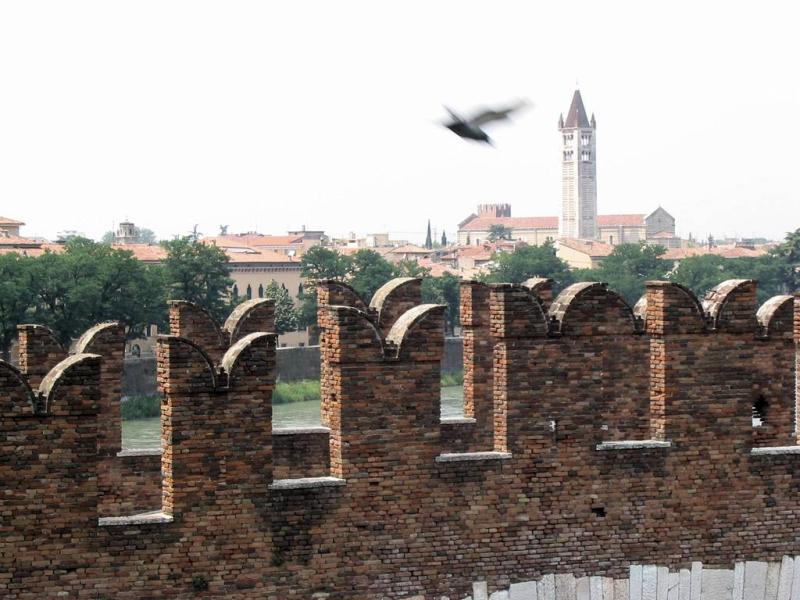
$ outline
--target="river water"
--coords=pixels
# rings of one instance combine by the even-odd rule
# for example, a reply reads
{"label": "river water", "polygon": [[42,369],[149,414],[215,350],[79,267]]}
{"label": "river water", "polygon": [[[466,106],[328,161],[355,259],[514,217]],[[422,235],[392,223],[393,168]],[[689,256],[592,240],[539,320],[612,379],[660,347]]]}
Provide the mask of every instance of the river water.
{"label": "river water", "polygon": [[[280,404],[273,405],[273,427],[279,428],[288,427],[312,427],[321,425],[320,412],[320,404],[318,400]],[[123,421],[122,434],[122,447],[127,450],[134,449],[158,449],[160,444],[160,418],[154,418]],[[442,387],[441,394],[441,414],[442,418],[463,416],[463,388],[459,386]]]}

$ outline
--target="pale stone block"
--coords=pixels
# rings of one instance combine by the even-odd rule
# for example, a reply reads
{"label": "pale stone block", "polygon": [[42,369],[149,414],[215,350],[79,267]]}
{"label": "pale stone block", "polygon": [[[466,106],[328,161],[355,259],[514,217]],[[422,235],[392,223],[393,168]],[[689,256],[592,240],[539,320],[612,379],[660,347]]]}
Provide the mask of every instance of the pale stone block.
{"label": "pale stone block", "polygon": [[791,600],[800,600],[800,556],[793,556],[793,574],[791,592],[790,596]]}
{"label": "pale stone block", "polygon": [[523,582],[511,584],[509,591],[510,596],[510,600],[538,600],[537,589],[537,583],[533,580],[528,582]]}
{"label": "pale stone block", "polygon": [[678,573],[668,573],[668,589],[667,600],[679,600],[679,585],[680,577]]}
{"label": "pale stone block", "polygon": [[640,565],[631,565],[629,568],[629,600],[642,600],[643,582],[643,567]]}
{"label": "pale stone block", "polygon": [[576,579],[571,573],[569,574],[555,574],[555,596],[556,600],[575,600],[576,596]]}
{"label": "pale stone block", "polygon": [[690,600],[700,600],[701,596],[702,562],[692,562],[691,569],[691,577]]}
{"label": "pale stone block", "polygon": [[479,581],[473,583],[473,600],[488,600],[488,585],[486,581]]}
{"label": "pale stone block", "polygon": [[780,574],[781,564],[779,563],[769,563],[767,570],[767,578],[765,590],[765,600],[777,600],[778,587]]}
{"label": "pale stone block", "polygon": [[656,596],[657,600],[667,600],[668,588],[668,583],[669,569],[666,567],[657,567],[657,585]]}
{"label": "pale stone block", "polygon": [[690,600],[691,596],[691,575],[689,569],[681,569],[679,572],[679,587],[678,600]]}
{"label": "pale stone block", "polygon": [[781,566],[778,589],[778,595],[777,600],[790,600],[791,596],[793,577],[793,566],[794,561],[792,557],[784,556],[782,559]]}
{"label": "pale stone block", "polygon": [[614,600],[629,600],[630,596],[630,584],[628,579],[614,579]]}
{"label": "pale stone block", "polygon": [[744,585],[744,590],[743,597],[749,600],[764,600],[766,588],[767,562],[748,561],[745,562]]}
{"label": "pale stone block", "polygon": [[733,571],[722,569],[703,569],[701,579],[701,600],[731,600],[733,591],[734,575]]}
{"label": "pale stone block", "polygon": [[733,600],[744,600],[744,562],[737,562],[734,566],[734,575],[733,594],[732,596]]}
{"label": "pale stone block", "polygon": [[538,585],[538,600],[555,600],[555,577],[552,573],[548,575],[544,575]]}
{"label": "pale stone block", "polygon": [[645,565],[643,569],[642,600],[657,600],[658,568],[654,565]]}
{"label": "pale stone block", "polygon": [[591,600],[590,591],[590,583],[588,577],[582,577],[577,579],[576,586],[576,596],[577,600]]}
{"label": "pale stone block", "polygon": [[603,600],[603,578],[599,576],[589,576],[589,582],[590,600]]}
{"label": "pale stone block", "polygon": [[489,596],[489,600],[509,600],[509,592],[504,590],[502,591],[498,591],[494,592]]}
{"label": "pale stone block", "polygon": [[614,600],[614,578],[604,577],[602,579],[602,585],[603,589],[602,600]]}

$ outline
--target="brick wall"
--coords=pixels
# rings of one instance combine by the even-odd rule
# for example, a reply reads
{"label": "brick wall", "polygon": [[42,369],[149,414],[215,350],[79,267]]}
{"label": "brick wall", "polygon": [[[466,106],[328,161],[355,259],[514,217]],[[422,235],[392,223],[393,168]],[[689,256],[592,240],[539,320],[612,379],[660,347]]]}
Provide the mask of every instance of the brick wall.
{"label": "brick wall", "polygon": [[[275,366],[275,335],[251,332],[233,343],[216,359],[197,341],[169,335],[158,340],[158,378],[165,395],[162,411],[162,499],[154,512],[104,517],[98,480],[101,356],[78,353],[55,366],[34,390],[22,372],[0,361],[0,528],[0,597],[225,598],[461,598],[471,593],[471,581],[486,580],[490,592],[553,572],[621,577],[631,563],[687,567],[692,560],[727,566],[738,560],[773,560],[800,552],[800,452],[794,431],[797,342],[800,337],[800,298],[780,297],[756,311],[754,281],[735,281],[720,286],[702,303],[679,285],[652,281],[635,313],[603,284],[578,284],[547,300],[534,286],[498,285],[476,289],[483,295],[471,324],[490,329],[491,376],[490,420],[480,446],[472,439],[480,422],[442,423],[439,417],[439,373],[443,342],[443,307],[418,305],[398,315],[386,332],[365,305],[319,303],[327,430],[272,432],[271,399]],[[765,434],[752,426],[752,405],[762,394],[767,401]]]}

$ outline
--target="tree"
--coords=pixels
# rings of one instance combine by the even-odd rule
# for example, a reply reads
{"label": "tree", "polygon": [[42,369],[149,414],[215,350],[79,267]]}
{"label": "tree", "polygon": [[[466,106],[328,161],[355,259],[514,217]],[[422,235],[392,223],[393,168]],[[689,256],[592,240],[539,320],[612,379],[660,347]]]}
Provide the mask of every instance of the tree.
{"label": "tree", "polygon": [[422,280],[422,299],[423,303],[445,304],[447,308],[445,312],[445,322],[446,330],[452,333],[455,326],[459,324],[460,320],[460,278],[446,271],[441,277],[427,277]]}
{"label": "tree", "polygon": [[490,226],[489,232],[487,238],[490,242],[494,242],[500,240],[508,240],[512,239],[512,230],[504,225],[498,224],[494,224]]}
{"label": "tree", "polygon": [[555,249],[551,241],[539,246],[524,245],[517,248],[512,253],[495,253],[492,258],[494,264],[490,268],[489,274],[485,279],[490,282],[521,283],[532,277],[548,277],[554,279],[554,290],[558,291],[572,283],[573,278],[567,263],[556,256]]}
{"label": "tree", "polygon": [[296,331],[298,327],[298,318],[297,311],[290,295],[286,287],[273,280],[266,287],[264,291],[265,297],[273,300],[275,304],[275,329],[277,334],[282,334],[288,331]]}
{"label": "tree", "polygon": [[411,260],[403,260],[398,262],[395,269],[395,277],[428,277],[431,271],[430,268],[422,267],[417,261]]}
{"label": "tree", "polygon": [[129,336],[141,335],[149,323],[163,324],[166,319],[161,268],[146,265],[137,260],[131,252],[96,243],[85,238],[73,238],[66,244],[63,253],[46,252],[31,263],[30,285],[33,296],[29,310],[32,321],[46,325],[51,328],[64,345],[98,322],[113,320],[121,321],[129,330]]}
{"label": "tree", "polygon": [[429,218],[427,225],[427,232],[426,236],[425,245],[424,247],[428,249],[432,249],[433,245],[431,231],[430,219]]}
{"label": "tree", "polygon": [[352,257],[352,272],[349,284],[367,301],[372,297],[376,290],[388,281],[396,276],[395,267],[375,251],[364,249],[356,252]]}
{"label": "tree", "polygon": [[163,264],[165,285],[170,299],[179,299],[193,302],[206,309],[221,323],[230,311],[229,289],[233,283],[226,253],[215,245],[201,243],[188,236],[161,243],[167,252],[167,257]]}
{"label": "tree", "polygon": [[9,349],[17,334],[17,325],[24,323],[33,299],[33,291],[31,281],[31,264],[34,259],[16,253],[0,254],[0,352],[4,360],[9,360]]}
{"label": "tree", "polygon": [[669,280],[682,285],[693,291],[698,297],[702,297],[707,292],[721,282],[735,277],[734,273],[729,269],[729,260],[718,255],[708,254],[704,255],[684,258],[669,276]]}
{"label": "tree", "polygon": [[609,284],[609,288],[623,296],[629,304],[634,305],[645,291],[645,284],[646,280],[665,279],[672,263],[660,257],[667,251],[663,246],[651,245],[644,242],[621,244],[616,246],[610,255],[604,258],[599,268],[584,271],[579,275],[584,279],[605,282]]}
{"label": "tree", "polygon": [[[320,246],[314,246],[304,253],[301,259],[301,273],[304,278],[312,283],[316,281],[329,279],[343,281],[349,276],[352,267],[350,258],[341,254],[337,251]],[[298,312],[298,319],[300,327],[306,327],[316,324],[317,303],[316,288],[312,285],[306,285],[299,295],[300,305]]]}
{"label": "tree", "polygon": [[794,231],[787,233],[784,242],[771,251],[771,256],[779,260],[782,264],[780,268],[782,275],[783,293],[791,293],[800,287],[800,227]]}
{"label": "tree", "polygon": [[698,297],[702,297],[715,286],[728,279],[754,279],[758,281],[758,298],[761,303],[772,296],[784,293],[786,269],[783,257],[770,254],[763,257],[727,259],[717,255],[707,255],[684,258],[669,276],[670,280],[685,286],[693,291]]}
{"label": "tree", "polygon": [[[154,232],[147,228],[143,228],[135,227],[135,243],[150,244],[154,244],[157,242],[157,238]],[[108,231],[101,237],[101,243],[106,244],[113,244],[116,240],[116,234],[112,231]]]}
{"label": "tree", "polygon": [[447,245],[447,239],[445,231],[443,229],[441,240],[441,245],[442,247],[446,247]]}

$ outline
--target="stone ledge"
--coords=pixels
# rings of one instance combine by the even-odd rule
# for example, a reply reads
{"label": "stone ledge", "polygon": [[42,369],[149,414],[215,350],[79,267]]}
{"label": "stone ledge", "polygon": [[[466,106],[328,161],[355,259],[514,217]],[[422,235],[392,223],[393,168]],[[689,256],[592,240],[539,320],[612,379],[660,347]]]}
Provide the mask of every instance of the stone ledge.
{"label": "stone ledge", "polygon": [[486,451],[488,452],[449,453],[443,453],[434,458],[437,463],[457,462],[479,461],[496,460],[503,460],[510,459],[513,454],[506,452]]}
{"label": "stone ledge", "polygon": [[133,448],[135,449],[130,449],[121,451],[116,454],[117,457],[125,457],[148,456],[160,456],[162,453],[161,449],[137,449]]}
{"label": "stone ledge", "polygon": [[800,454],[800,446],[780,446],[778,447],[762,447],[752,448],[750,453],[755,456],[776,455],[785,455]]}
{"label": "stone ledge", "polygon": [[128,516],[110,517],[103,517],[98,519],[98,525],[102,527],[117,526],[142,525],[147,524],[160,524],[173,522],[173,517],[160,511],[153,511]]}
{"label": "stone ledge", "polygon": [[330,434],[330,428],[322,426],[316,427],[294,428],[275,428],[271,431],[273,436],[280,435],[291,435],[314,434]]}
{"label": "stone ledge", "polygon": [[596,450],[600,451],[607,450],[649,449],[655,449],[670,448],[672,443],[668,441],[650,440],[624,440],[622,441],[610,441],[597,444]]}
{"label": "stone ledge", "polygon": [[325,476],[323,477],[317,477],[290,479],[282,479],[276,480],[268,487],[271,490],[314,489],[328,487],[340,487],[346,485],[346,480],[334,477]]}
{"label": "stone ledge", "polygon": [[474,424],[477,422],[475,418],[465,417],[447,417],[445,418],[441,418],[440,421],[441,424],[446,424],[450,425],[455,424]]}

